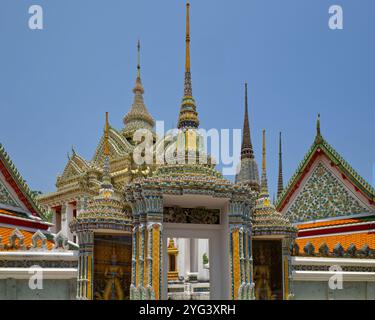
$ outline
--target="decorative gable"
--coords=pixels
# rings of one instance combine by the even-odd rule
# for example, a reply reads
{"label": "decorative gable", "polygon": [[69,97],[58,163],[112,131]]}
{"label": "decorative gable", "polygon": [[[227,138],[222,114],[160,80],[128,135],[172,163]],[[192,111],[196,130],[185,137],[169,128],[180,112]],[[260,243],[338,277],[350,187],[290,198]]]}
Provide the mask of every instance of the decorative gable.
{"label": "decorative gable", "polygon": [[4,184],[0,181],[0,204],[3,204],[14,207],[19,207],[19,205],[8,190]]}
{"label": "decorative gable", "polygon": [[72,157],[73,158],[70,158],[67,164],[61,177],[61,181],[69,180],[71,178],[79,175],[85,172],[89,167],[86,161],[75,153],[74,153]]}
{"label": "decorative gable", "polygon": [[344,185],[342,181],[338,178],[320,161],[313,170],[310,176],[309,176],[296,197],[286,212],[286,214],[292,222],[299,222],[334,217],[351,215],[352,214],[369,212],[369,208],[362,204],[354,194]]}
{"label": "decorative gable", "polygon": [[[129,154],[133,151],[134,147],[127,141],[125,137],[120,134],[115,128],[109,127],[109,143],[110,159],[114,159],[121,158]],[[92,161],[97,166],[101,167],[104,161],[104,154],[103,150],[104,146],[104,133],[97,147],[94,155]]]}

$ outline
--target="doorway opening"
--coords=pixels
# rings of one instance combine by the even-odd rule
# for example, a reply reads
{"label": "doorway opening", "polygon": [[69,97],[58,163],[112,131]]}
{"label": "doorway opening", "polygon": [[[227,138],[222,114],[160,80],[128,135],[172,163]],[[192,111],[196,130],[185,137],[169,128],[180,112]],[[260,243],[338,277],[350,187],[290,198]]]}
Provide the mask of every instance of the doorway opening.
{"label": "doorway opening", "polygon": [[210,244],[210,239],[194,238],[167,238],[167,299],[172,300],[210,300],[210,254],[209,250]]}

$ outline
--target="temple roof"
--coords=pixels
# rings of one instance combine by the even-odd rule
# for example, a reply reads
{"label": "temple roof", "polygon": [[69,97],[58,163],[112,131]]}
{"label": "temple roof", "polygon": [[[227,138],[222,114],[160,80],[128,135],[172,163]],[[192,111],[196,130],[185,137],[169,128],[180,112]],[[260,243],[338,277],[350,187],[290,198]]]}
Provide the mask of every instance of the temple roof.
{"label": "temple roof", "polygon": [[[355,191],[363,195],[367,201],[367,206],[372,207],[375,201],[375,189],[356,172],[348,163],[322,136],[320,130],[320,119],[318,119],[317,132],[314,142],[299,165],[295,172],[279,197],[276,204],[276,208],[281,212],[289,202],[292,197],[299,189],[302,181],[320,155],[325,155],[330,162],[330,166],[336,168],[341,174],[341,179],[349,181]],[[367,212],[359,207],[363,207],[364,206],[357,204],[358,212]]]}
{"label": "temple roof", "polygon": [[111,182],[110,161],[109,159],[110,155],[110,129],[108,119],[108,111],[106,114],[106,123],[103,142],[102,140],[103,173],[99,194],[92,199],[88,204],[87,208],[81,212],[79,214],[70,224],[72,231],[76,231],[82,228],[86,228],[85,225],[89,224],[93,229],[95,224],[97,227],[110,229],[114,226],[122,227],[125,224],[131,224],[131,218],[129,212],[125,212],[120,196],[115,191]]}
{"label": "temple roof", "polygon": [[342,247],[344,251],[350,251],[350,247],[355,246],[357,252],[364,248],[368,247],[369,250],[375,252],[375,231],[368,231],[366,232],[355,233],[339,234],[331,235],[327,236],[298,238],[296,242],[299,248],[300,255],[303,255],[303,249],[307,246],[305,245],[311,244],[314,248],[315,254],[319,254],[319,249],[326,245],[328,250],[326,254],[335,254],[335,248]]}
{"label": "temple roof", "polygon": [[13,208],[15,212],[24,211],[26,210],[29,214],[42,219],[44,218],[43,210],[37,202],[35,198],[35,194],[31,191],[26,183],[6,152],[4,147],[0,143],[0,172],[5,180],[3,183],[0,178],[0,208],[5,206],[8,208],[9,206]]}

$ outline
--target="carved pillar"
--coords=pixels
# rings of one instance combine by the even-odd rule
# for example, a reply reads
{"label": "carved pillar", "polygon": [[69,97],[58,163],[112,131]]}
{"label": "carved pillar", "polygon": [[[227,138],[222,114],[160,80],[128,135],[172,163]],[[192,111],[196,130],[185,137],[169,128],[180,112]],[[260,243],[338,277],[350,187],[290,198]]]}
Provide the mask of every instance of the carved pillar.
{"label": "carved pillar", "polygon": [[147,248],[147,292],[146,299],[153,300],[158,300],[162,298],[162,281],[163,274],[162,270],[164,258],[163,255],[162,229],[163,211],[163,200],[162,196],[146,190],[144,193],[147,216],[147,241],[148,239]]}
{"label": "carved pillar", "polygon": [[230,259],[231,299],[236,300],[251,299],[250,295],[252,283],[252,271],[251,248],[251,228],[249,228],[249,222],[246,202],[240,201],[231,201],[229,205],[229,241]]}
{"label": "carved pillar", "polygon": [[293,299],[294,295],[293,290],[292,275],[291,252],[291,247],[294,241],[293,237],[284,237],[282,240],[282,260],[283,282],[283,294],[284,300],[286,300]]}
{"label": "carved pillar", "polygon": [[93,258],[94,242],[94,233],[91,231],[78,231],[79,247],[79,261],[78,268],[77,291],[77,299],[84,300],[93,300],[93,266],[94,262]]}
{"label": "carved pillar", "polygon": [[134,226],[132,232],[132,254],[131,277],[130,296],[130,300],[137,300],[139,299],[136,288],[137,288],[137,265],[138,245],[137,239],[138,233],[138,221],[133,220],[134,222]]}

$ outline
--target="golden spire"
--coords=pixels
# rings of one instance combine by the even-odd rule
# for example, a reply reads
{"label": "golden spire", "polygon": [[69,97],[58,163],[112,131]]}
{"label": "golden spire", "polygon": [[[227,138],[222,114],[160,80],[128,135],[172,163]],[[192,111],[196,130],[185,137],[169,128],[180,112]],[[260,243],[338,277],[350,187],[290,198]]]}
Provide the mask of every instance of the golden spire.
{"label": "golden spire", "polygon": [[103,193],[105,197],[109,197],[109,193],[108,192],[104,192],[104,190],[111,189],[112,187],[111,183],[110,168],[110,160],[109,139],[109,129],[108,112],[106,112],[106,122],[105,127],[104,142],[103,151],[104,157],[103,168],[102,187]]}
{"label": "golden spire", "polygon": [[186,7],[186,47],[185,68],[184,91],[184,95],[182,101],[178,122],[178,128],[181,129],[198,128],[199,126],[198,114],[196,111],[196,107],[192,92],[192,88],[190,66],[190,4],[187,0]]}
{"label": "golden spire", "polygon": [[263,129],[263,137],[262,156],[262,171],[261,184],[261,188],[260,195],[264,197],[269,196],[268,191],[268,186],[266,170],[266,131],[267,130]]}
{"label": "golden spire", "polygon": [[186,56],[185,67],[185,71],[188,72],[190,71],[190,5],[189,1],[187,1],[186,6]]}
{"label": "golden spire", "polygon": [[104,154],[105,156],[109,156],[110,153],[109,148],[109,125],[108,116],[108,112],[106,112],[106,117],[105,132],[104,149]]}

